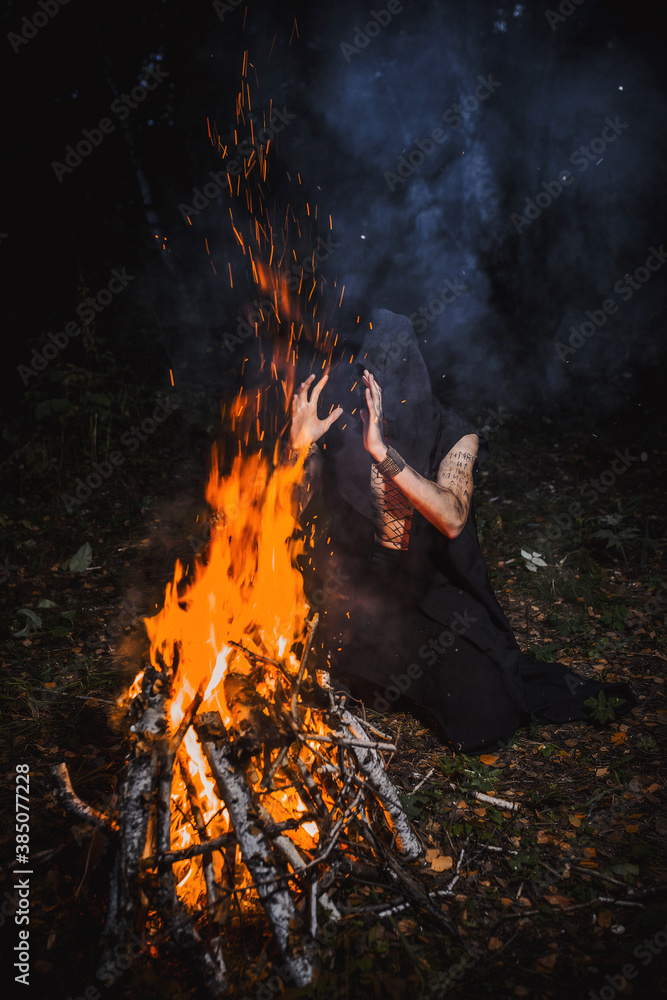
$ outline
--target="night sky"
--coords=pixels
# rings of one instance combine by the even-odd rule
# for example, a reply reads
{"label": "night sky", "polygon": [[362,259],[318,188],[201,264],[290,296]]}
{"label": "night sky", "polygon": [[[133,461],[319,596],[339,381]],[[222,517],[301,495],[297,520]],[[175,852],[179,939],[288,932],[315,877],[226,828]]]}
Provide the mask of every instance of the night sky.
{"label": "night sky", "polygon": [[[271,185],[278,217],[287,204],[318,204],[318,222],[304,235],[303,252],[325,245],[317,271],[331,323],[346,339],[376,306],[411,315],[437,392],[474,412],[482,399],[513,411],[536,405],[557,414],[582,403],[601,416],[644,395],[664,353],[665,112],[662,39],[647,13],[632,5],[592,1],[498,7],[478,0],[464,5],[423,0],[372,7],[365,4],[111,2],[12,2],[3,7],[6,137],[0,250],[5,278],[5,405],[21,409],[26,388],[51,377],[16,369],[76,317],[82,298],[108,288],[114,271],[131,275],[96,319],[107,349],[159,389],[169,385],[169,368],[181,386],[194,380],[223,396],[234,390],[244,351],[229,346],[244,307],[257,295],[230,229],[230,194],[220,189],[185,221],[185,209],[223,163],[209,139],[207,122],[232,144],[244,49],[251,63],[257,123],[272,103],[286,121],[271,150]],[[80,339],[72,339],[49,366],[82,362]],[[231,260],[237,280],[231,291],[226,270]],[[84,156],[66,152],[83,141]],[[343,306],[333,308],[345,284]]]}

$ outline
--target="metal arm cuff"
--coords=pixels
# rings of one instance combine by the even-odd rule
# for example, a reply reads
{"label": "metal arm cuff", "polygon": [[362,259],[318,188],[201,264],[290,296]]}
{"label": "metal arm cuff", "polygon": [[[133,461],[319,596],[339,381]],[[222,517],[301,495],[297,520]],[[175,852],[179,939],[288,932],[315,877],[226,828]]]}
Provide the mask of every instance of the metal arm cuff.
{"label": "metal arm cuff", "polygon": [[377,464],[378,471],[381,475],[392,478],[402,471],[405,468],[406,462],[392,446],[387,446],[387,456],[381,463]]}

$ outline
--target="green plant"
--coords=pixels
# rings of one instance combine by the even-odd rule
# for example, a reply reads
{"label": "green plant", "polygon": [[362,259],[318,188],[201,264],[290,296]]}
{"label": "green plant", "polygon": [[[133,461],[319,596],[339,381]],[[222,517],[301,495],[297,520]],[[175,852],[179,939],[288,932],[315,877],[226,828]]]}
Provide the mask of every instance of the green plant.
{"label": "green plant", "polygon": [[605,608],[602,613],[601,620],[604,624],[617,629],[625,627],[629,612],[629,608],[623,604],[613,604],[609,607]]}
{"label": "green plant", "polygon": [[625,511],[619,507],[618,513],[607,514],[594,519],[602,526],[589,537],[606,541],[606,548],[614,548],[620,550],[627,567],[628,562],[624,546],[635,541],[640,535],[640,530],[634,525],[624,525],[624,521],[629,517],[629,507]]}
{"label": "green plant", "polygon": [[585,707],[590,708],[590,717],[595,721],[601,724],[615,720],[615,709],[619,707],[623,704],[623,699],[613,696],[607,698],[604,691],[600,691],[597,698],[591,697],[584,702]]}
{"label": "green plant", "polygon": [[557,654],[562,644],[557,641],[541,645],[534,644],[530,646],[528,651],[533,658],[542,662],[550,662],[554,660],[554,654]]}
{"label": "green plant", "polygon": [[653,736],[649,734],[645,735],[641,734],[637,739],[636,744],[638,750],[644,753],[650,754],[657,753],[659,749],[659,745]]}

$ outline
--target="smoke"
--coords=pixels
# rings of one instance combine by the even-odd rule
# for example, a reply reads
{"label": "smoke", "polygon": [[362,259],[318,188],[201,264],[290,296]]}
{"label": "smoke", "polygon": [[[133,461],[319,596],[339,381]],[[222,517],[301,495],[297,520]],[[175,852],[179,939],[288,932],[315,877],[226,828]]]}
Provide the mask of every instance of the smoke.
{"label": "smoke", "polygon": [[[298,117],[278,142],[280,175],[300,175],[304,189],[332,220],[339,248],[323,266],[324,276],[345,285],[345,300],[336,322],[343,334],[354,332],[357,314],[364,320],[372,308],[383,307],[410,315],[435,384],[443,377],[462,396],[478,395],[516,406],[550,396],[563,403],[580,383],[603,398],[611,380],[655,357],[660,348],[656,332],[664,302],[663,281],[653,274],[627,298],[617,284],[642,265],[663,237],[657,222],[666,199],[660,177],[664,153],[665,116],[657,74],[640,56],[649,50],[648,25],[631,36],[619,14],[595,0],[587,0],[567,16],[547,17],[544,10],[516,5],[503,12],[481,2],[465,5],[407,2],[370,9],[357,3],[309,7],[298,18],[299,38],[287,46],[281,33],[270,63],[256,62],[263,90],[295,111]],[[249,14],[246,45],[266,53],[280,24]],[[586,314],[598,312],[606,299],[617,306],[598,327]]]}

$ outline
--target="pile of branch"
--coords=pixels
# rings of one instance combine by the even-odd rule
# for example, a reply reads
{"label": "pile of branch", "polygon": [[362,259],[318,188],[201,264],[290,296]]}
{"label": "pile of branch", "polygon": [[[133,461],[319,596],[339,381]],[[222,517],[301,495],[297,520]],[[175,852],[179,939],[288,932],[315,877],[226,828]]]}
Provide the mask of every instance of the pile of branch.
{"label": "pile of branch", "polygon": [[[178,648],[171,668],[161,660],[145,669],[140,690],[128,707],[132,747],[114,816],[104,816],[77,799],[64,764],[52,768],[60,801],[68,810],[105,832],[115,849],[108,911],[104,931],[104,961],[112,967],[118,946],[127,946],[131,935],[143,929],[149,912],[157,916],[151,929],[197,970],[206,992],[216,998],[228,990],[223,932],[251,891],[260,902],[294,985],[305,986],[317,975],[317,903],[329,908],[325,875],[336,859],[369,856],[391,870],[409,898],[415,881],[401,862],[418,859],[422,850],[385,768],[382,753],[397,748],[368,722],[352,714],[330,686],[327,673],[307,669],[317,617],[310,621],[298,672],[278,661],[237,644],[228,659],[223,692],[233,723],[227,728],[218,712],[199,712],[204,688],[196,694],[176,732],[168,732],[167,709],[178,671]],[[229,829],[222,836],[210,837],[182,743],[192,726],[229,819]],[[179,898],[174,865],[196,858],[201,866],[207,901],[193,914]],[[187,792],[193,843],[188,848],[172,848],[174,795],[173,785],[176,766]],[[271,795],[295,791],[307,810],[278,823],[270,813]],[[318,834],[312,840],[290,836],[305,823],[316,823]]]}

